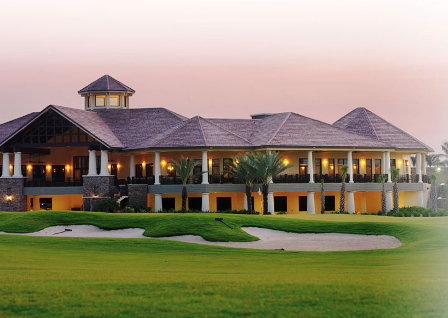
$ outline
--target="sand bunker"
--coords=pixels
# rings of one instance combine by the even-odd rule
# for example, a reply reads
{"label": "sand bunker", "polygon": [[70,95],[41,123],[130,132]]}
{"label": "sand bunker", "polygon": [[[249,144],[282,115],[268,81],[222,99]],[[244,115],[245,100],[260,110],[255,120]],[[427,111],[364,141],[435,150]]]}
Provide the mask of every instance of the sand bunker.
{"label": "sand bunker", "polygon": [[[342,251],[359,250],[388,249],[400,247],[403,243],[393,236],[381,235],[369,235],[347,234],[332,233],[322,234],[307,234],[293,233],[254,227],[241,228],[249,234],[259,238],[259,241],[249,242],[212,242],[204,240],[201,236],[190,235],[154,238],[160,239],[219,246],[243,248],[262,249],[280,249],[294,251]],[[137,228],[133,228],[118,230],[104,230],[92,225],[70,225],[68,226],[53,226],[34,233],[10,233],[0,232],[0,234],[39,236],[76,237],[105,238],[149,238],[143,235],[144,229]]]}

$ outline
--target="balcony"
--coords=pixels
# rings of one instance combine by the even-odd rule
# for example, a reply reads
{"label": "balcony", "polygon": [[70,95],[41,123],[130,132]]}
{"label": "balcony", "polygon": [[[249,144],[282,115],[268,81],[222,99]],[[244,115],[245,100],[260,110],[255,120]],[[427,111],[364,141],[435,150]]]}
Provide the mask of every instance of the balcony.
{"label": "balcony", "polygon": [[[289,174],[283,174],[275,177],[273,180],[274,183],[309,183],[309,175]],[[323,179],[325,183],[341,183],[342,179],[340,175],[331,176],[327,174],[323,175],[313,174],[313,181],[318,184]],[[367,175],[355,174],[353,177],[353,181],[356,183],[378,183],[378,174],[371,176]],[[414,174],[410,175],[408,174],[399,176],[398,183],[418,183],[418,175]],[[423,183],[428,183],[428,179],[429,179],[427,175],[422,175],[422,179]],[[345,182],[349,183],[350,179],[350,175],[347,175]],[[387,181],[387,174],[386,176],[386,183]]]}

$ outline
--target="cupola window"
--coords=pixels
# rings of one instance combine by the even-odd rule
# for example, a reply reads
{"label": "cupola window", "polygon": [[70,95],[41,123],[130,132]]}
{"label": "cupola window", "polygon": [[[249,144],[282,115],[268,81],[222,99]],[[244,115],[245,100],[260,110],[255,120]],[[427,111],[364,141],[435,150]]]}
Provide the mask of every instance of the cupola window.
{"label": "cupola window", "polygon": [[110,106],[114,106],[116,107],[120,106],[120,99],[118,95],[110,95]]}
{"label": "cupola window", "polygon": [[98,107],[105,107],[106,105],[106,96],[104,95],[97,95],[96,97],[95,106]]}

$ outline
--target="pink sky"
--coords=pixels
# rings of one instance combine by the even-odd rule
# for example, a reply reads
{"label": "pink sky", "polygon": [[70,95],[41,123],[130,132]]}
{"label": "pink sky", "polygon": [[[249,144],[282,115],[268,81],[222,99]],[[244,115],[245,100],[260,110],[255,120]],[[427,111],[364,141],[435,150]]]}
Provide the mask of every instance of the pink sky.
{"label": "pink sky", "polygon": [[353,0],[323,1],[264,0],[190,1],[83,1],[68,4],[64,1],[10,1],[2,5],[0,15],[0,83],[2,90],[3,110],[0,123],[34,111],[39,111],[50,104],[82,108],[84,102],[77,94],[78,90],[104,74],[108,74],[137,90],[130,102],[131,107],[165,107],[189,117],[196,115],[207,117],[249,118],[251,113],[291,111],[326,122],[332,123],[356,107],[365,107],[421,140],[440,152],[440,144],[448,138],[448,18],[448,1],[357,1]]}

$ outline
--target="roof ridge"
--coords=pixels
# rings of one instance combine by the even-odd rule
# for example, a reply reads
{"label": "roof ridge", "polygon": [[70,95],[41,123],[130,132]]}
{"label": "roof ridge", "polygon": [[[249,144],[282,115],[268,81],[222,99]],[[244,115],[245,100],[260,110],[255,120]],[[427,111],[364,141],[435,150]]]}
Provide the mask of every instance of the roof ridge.
{"label": "roof ridge", "polygon": [[[270,145],[270,144],[274,138],[278,133],[285,123],[287,119],[291,116],[292,112],[289,112],[288,114],[279,126],[275,132],[269,140],[267,144]],[[268,116],[267,118],[268,118],[272,116]]]}
{"label": "roof ridge", "polygon": [[207,140],[204,132],[203,129],[201,122],[200,118],[201,120],[201,117],[200,116],[196,116],[194,117],[192,118],[195,118],[196,117],[199,125],[200,129],[201,132],[204,140],[204,142],[206,146],[208,145],[208,141]]}
{"label": "roof ridge", "polygon": [[[397,129],[401,132],[405,134],[416,141],[420,143],[426,147],[427,147],[426,151],[427,150],[431,152],[431,150],[434,151],[433,149],[410,134],[396,126],[388,121],[377,115],[369,110],[369,112],[373,114],[374,115],[387,123],[393,127]],[[395,146],[394,147],[395,149]]]}
{"label": "roof ridge", "polygon": [[381,141],[376,132],[376,130],[372,123],[371,124],[370,118],[367,112],[367,110],[364,106],[362,109],[364,112],[369,123],[369,124],[373,131],[375,135],[377,140]]}
{"label": "roof ridge", "polygon": [[[221,126],[212,122],[211,122],[207,119],[200,117],[200,118],[204,120],[208,123],[221,129],[233,135],[238,138],[242,139],[250,144],[253,144],[250,141],[242,136],[239,135]],[[202,126],[201,127],[202,129]]]}
{"label": "roof ridge", "polygon": [[106,86],[109,91],[110,89],[109,75],[106,74],[105,76],[106,78]]}
{"label": "roof ridge", "polygon": [[[180,122],[178,127],[173,127],[171,131],[170,131],[165,135],[163,135],[166,132],[162,132],[157,136],[162,135],[159,139],[159,140],[156,141],[156,144],[163,140],[167,138],[189,123],[192,119],[199,117],[198,115],[187,120]],[[205,138],[204,141],[205,143]],[[155,137],[157,137],[156,135]],[[148,140],[147,138],[146,140]]]}

